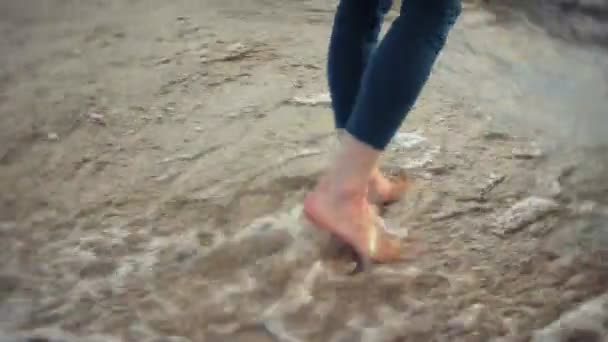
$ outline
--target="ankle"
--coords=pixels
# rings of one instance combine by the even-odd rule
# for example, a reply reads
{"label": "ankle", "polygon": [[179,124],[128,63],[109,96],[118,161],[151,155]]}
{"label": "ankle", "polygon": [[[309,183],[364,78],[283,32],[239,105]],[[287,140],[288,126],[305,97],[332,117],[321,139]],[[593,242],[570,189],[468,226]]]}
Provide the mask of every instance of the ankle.
{"label": "ankle", "polygon": [[321,183],[320,186],[334,200],[342,202],[356,202],[363,201],[366,199],[368,191],[368,187],[367,183],[355,182],[349,182],[342,179],[333,181],[329,178],[325,178]]}

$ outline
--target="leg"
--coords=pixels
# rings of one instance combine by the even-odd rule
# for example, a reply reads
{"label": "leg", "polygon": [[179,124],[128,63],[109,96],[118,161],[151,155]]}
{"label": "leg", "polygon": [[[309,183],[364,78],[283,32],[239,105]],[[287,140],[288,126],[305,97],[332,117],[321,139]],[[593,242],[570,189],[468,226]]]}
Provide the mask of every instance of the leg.
{"label": "leg", "polygon": [[[377,164],[372,170],[368,185],[368,200],[375,205],[384,206],[396,202],[401,199],[401,198],[409,187],[409,181],[405,174],[399,176],[392,179],[389,179],[382,174]],[[343,129],[339,129],[338,132],[339,140],[342,140],[345,133]]]}
{"label": "leg", "polygon": [[[356,106],[347,125],[347,131],[376,149],[384,149],[398,129],[425,83],[437,56],[443,47],[449,31],[460,12],[460,0],[404,0],[401,9],[401,16],[396,20],[379,48],[375,57],[366,72]],[[398,200],[408,185],[405,179],[395,183],[388,181],[376,168],[372,174],[370,185],[370,197],[374,202],[385,204]]]}
{"label": "leg", "polygon": [[[392,6],[392,0],[342,0],[339,6],[335,18],[330,44],[328,60],[328,77],[331,93],[336,127],[340,132],[344,129],[351,114],[358,94],[363,73],[376,46],[384,17]],[[372,173],[369,196],[371,201],[377,204],[387,204],[398,200],[404,192],[407,185],[405,181],[393,182],[385,178],[376,167]]]}
{"label": "leg", "polygon": [[395,21],[380,45],[365,72],[357,101],[345,129],[357,139],[379,151],[385,148],[399,128],[408,112],[415,102],[427,79],[434,63],[445,42],[449,31],[460,12],[460,0],[404,0],[400,16]]}
{"label": "leg", "polygon": [[388,262],[403,258],[400,242],[383,235],[375,225],[375,218],[370,209],[367,199],[369,181],[372,177],[381,153],[399,127],[409,109],[415,101],[446,38],[448,31],[460,11],[459,0],[413,0],[407,3],[407,8],[396,21],[375,54],[365,72],[361,89],[353,113],[347,123],[347,130],[331,167],[312,193],[307,196],[304,206],[305,215],[318,226],[335,234],[354,247],[360,255],[369,257],[378,262]]}
{"label": "leg", "polygon": [[360,86],[362,76],[369,58],[377,44],[379,34],[384,16],[391,6],[393,0],[341,0],[336,13],[330,41],[328,57],[328,82],[332,97],[332,102],[335,118],[335,124],[338,129],[344,128],[352,111]]}

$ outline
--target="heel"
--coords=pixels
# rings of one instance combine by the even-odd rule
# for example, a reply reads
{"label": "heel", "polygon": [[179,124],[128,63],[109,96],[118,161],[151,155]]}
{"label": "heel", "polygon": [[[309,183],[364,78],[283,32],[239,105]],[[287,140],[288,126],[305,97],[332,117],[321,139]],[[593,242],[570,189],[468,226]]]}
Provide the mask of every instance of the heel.
{"label": "heel", "polygon": [[369,272],[372,266],[373,262],[371,258],[357,251],[357,249],[338,235],[323,228],[317,224],[314,218],[303,210],[303,211],[298,220],[302,227],[306,229],[306,228],[327,234],[329,238],[326,245],[333,247],[339,252],[336,254],[340,254],[341,250],[346,250],[351,256],[355,263],[355,267],[347,274],[352,275],[356,275],[360,273],[365,273]]}

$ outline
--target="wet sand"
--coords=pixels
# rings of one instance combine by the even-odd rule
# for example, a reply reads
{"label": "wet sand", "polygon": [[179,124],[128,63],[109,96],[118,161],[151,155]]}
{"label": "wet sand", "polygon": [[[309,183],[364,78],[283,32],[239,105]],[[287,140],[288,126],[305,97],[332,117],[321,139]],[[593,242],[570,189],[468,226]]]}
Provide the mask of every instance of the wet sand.
{"label": "wet sand", "polygon": [[[477,6],[468,4],[419,101],[387,152],[385,164],[389,170],[408,172],[417,182],[405,200],[384,213],[393,233],[423,240],[428,250],[415,260],[395,265],[374,267],[369,273],[348,276],[353,260],[336,252],[328,238],[299,223],[300,202],[325,165],[334,142],[331,111],[326,97],[325,56],[335,3],[316,0],[280,2],[265,0],[96,1],[53,0],[34,6],[32,0],[0,5],[0,222],[0,341],[22,341],[34,336],[70,341],[532,341],[601,340],[606,337],[604,296],[608,279],[605,262],[608,233],[608,167],[605,105],[607,60],[600,48],[582,48],[552,38],[531,23],[505,22]],[[596,296],[593,319],[571,319],[557,332],[551,322]]]}

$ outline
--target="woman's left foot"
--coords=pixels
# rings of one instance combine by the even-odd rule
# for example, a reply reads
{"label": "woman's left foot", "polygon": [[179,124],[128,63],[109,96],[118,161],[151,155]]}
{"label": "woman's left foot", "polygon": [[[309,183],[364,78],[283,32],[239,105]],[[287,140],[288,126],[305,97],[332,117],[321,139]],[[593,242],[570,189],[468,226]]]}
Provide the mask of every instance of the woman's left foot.
{"label": "woman's left foot", "polygon": [[394,177],[388,178],[381,173],[377,168],[371,177],[369,185],[369,202],[379,205],[387,205],[399,201],[405,193],[409,185],[408,179],[405,175],[401,175]]}

